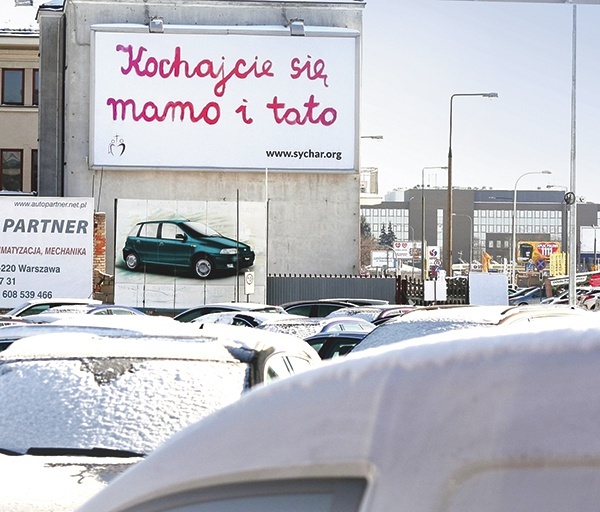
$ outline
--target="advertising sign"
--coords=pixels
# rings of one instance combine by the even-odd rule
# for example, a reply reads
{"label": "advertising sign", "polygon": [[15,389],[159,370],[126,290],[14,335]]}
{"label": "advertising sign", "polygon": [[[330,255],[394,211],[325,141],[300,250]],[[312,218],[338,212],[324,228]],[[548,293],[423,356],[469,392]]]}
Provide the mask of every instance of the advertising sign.
{"label": "advertising sign", "polygon": [[580,253],[583,255],[588,255],[596,257],[600,254],[600,228],[596,226],[582,226],[580,229]]}
{"label": "advertising sign", "polygon": [[[517,262],[521,264],[533,263],[538,270],[545,268],[546,264],[550,259],[553,254],[560,253],[561,249],[561,243],[553,241],[518,241],[518,249]],[[543,265],[541,268],[537,265]],[[538,260],[541,262],[538,264]]]}
{"label": "advertising sign", "polygon": [[396,257],[394,251],[382,250],[377,251],[371,251],[371,266],[375,268],[396,268]]}
{"label": "advertising sign", "polygon": [[[266,302],[266,204],[253,202],[139,200],[117,199],[115,261],[115,302],[141,308],[184,309],[203,304],[219,302]],[[252,290],[248,289],[248,272],[251,272]]]}
{"label": "advertising sign", "polygon": [[78,298],[89,298],[92,293],[94,223],[92,198],[65,198],[17,197],[0,197],[0,308],[12,308],[29,300],[63,297]]}
{"label": "advertising sign", "polygon": [[400,259],[404,259],[408,260],[419,259],[421,256],[421,241],[394,241],[393,245],[396,256]]}
{"label": "advertising sign", "polygon": [[148,27],[137,25],[94,25],[92,29],[92,96],[90,159],[91,168],[197,168],[315,170],[356,170],[356,159],[359,43],[357,31],[339,28],[306,28],[303,37],[291,36],[288,27],[165,27],[164,34],[148,33]]}

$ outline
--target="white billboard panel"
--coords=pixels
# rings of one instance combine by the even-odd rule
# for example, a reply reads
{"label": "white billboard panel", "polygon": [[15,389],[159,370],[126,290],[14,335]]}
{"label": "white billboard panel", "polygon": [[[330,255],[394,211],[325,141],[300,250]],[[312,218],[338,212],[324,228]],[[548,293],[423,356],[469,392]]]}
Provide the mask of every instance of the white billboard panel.
{"label": "white billboard panel", "polygon": [[90,297],[92,293],[94,224],[93,200],[89,198],[10,197],[0,197],[0,307],[9,309],[31,299],[44,299],[61,297],[84,298]]}
{"label": "white billboard panel", "polygon": [[148,33],[148,27],[136,25],[97,25],[92,28],[92,92],[90,163],[93,168],[195,168],[315,170],[356,170],[356,159],[359,45],[356,31],[332,28],[311,31],[307,26],[305,36],[291,36],[288,27],[249,28],[245,27],[165,27],[165,33]]}
{"label": "white billboard panel", "polygon": [[[184,309],[203,304],[222,302],[266,302],[266,203],[252,202],[152,200],[117,199],[115,262],[115,302],[142,308]],[[252,272],[252,294],[245,284],[247,272]],[[243,262],[244,247],[252,257]],[[199,268],[198,261],[208,261],[207,266]],[[125,260],[133,254],[134,259]]]}

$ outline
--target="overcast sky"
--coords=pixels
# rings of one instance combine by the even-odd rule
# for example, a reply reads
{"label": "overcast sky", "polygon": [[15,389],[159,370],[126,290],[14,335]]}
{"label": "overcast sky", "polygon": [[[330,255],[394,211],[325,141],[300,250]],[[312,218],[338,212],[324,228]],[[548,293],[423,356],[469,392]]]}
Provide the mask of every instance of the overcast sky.
{"label": "overcast sky", "polygon": [[[549,184],[565,187],[571,183],[571,127],[573,6],[561,4],[443,0],[369,0],[364,11],[362,87],[362,136],[383,135],[383,140],[361,139],[362,167],[379,167],[379,193],[421,185],[423,167],[446,166],[449,143],[450,99],[453,94],[496,92],[499,98],[454,97],[452,118],[453,186],[513,189],[518,178],[524,173],[550,170],[553,174],[528,176],[519,180],[518,190],[545,188]],[[590,201],[600,201],[600,5],[577,5],[576,102],[576,193]],[[446,186],[446,171],[425,171],[425,184]]]}

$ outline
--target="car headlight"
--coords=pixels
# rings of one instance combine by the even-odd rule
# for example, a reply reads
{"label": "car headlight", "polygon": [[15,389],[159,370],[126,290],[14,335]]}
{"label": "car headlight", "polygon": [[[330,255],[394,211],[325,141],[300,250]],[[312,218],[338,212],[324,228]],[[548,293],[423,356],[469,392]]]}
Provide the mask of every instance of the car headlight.
{"label": "car headlight", "polygon": [[222,249],[220,252],[220,254],[224,254],[233,255],[237,254],[237,249],[235,248],[225,248],[227,249]]}

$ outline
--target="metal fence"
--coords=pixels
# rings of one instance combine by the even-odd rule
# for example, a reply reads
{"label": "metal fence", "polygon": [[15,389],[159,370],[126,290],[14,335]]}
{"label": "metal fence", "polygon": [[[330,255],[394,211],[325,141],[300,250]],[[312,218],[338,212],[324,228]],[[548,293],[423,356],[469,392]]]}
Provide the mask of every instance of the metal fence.
{"label": "metal fence", "polygon": [[[361,298],[386,300],[393,304],[407,304],[424,305],[423,283],[420,279],[388,277],[369,277],[325,275],[284,275],[268,275],[267,282],[267,304],[278,304],[299,300],[311,300],[331,298]],[[453,304],[468,304],[468,280],[458,280],[447,279],[447,299],[444,303]]]}

